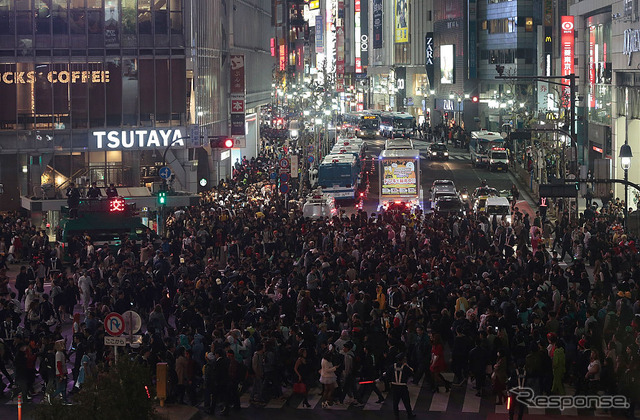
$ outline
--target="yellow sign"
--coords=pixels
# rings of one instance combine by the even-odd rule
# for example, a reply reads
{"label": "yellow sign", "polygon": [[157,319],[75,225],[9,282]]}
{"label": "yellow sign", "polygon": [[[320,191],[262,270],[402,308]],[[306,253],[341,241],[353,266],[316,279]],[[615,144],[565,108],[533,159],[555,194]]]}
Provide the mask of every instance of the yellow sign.
{"label": "yellow sign", "polygon": [[395,0],[395,43],[409,43],[408,32],[408,27],[409,23],[408,0]]}
{"label": "yellow sign", "polygon": [[309,5],[309,9],[312,10],[319,9],[320,5],[320,0],[309,0],[308,5]]}
{"label": "yellow sign", "polygon": [[[44,76],[48,82],[53,84],[58,83],[64,84],[89,83],[110,83],[110,77],[109,71],[50,71]],[[24,72],[20,71],[14,72],[0,72],[0,80],[5,84],[35,84],[41,73],[37,74],[33,71]]]}

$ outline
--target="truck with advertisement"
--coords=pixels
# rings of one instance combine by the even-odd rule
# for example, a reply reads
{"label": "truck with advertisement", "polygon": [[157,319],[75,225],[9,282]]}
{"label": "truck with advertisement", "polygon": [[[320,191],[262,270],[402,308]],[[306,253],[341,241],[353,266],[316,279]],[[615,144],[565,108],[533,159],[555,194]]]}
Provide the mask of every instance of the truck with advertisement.
{"label": "truck with advertisement", "polygon": [[386,209],[393,205],[404,205],[408,208],[414,210],[418,208],[423,209],[423,191],[420,182],[420,159],[419,150],[409,149],[393,149],[391,150],[383,150],[378,157],[379,169],[379,183],[380,187],[378,211]]}

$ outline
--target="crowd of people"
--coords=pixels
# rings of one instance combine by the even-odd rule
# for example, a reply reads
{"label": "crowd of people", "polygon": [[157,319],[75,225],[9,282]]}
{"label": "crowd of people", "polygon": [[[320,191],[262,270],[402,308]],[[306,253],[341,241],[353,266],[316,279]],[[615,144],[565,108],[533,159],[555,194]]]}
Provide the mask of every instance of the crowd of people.
{"label": "crowd of people", "polygon": [[[66,397],[67,379],[59,364],[73,363],[73,387],[79,387],[113,358],[112,348],[104,346],[102,319],[111,311],[136,310],[144,320],[142,346],[124,349],[131,358],[151,367],[162,361],[169,365],[169,402],[201,404],[207,412],[240,409],[239,395],[247,392],[256,407],[279,397],[307,405],[309,392],[315,387],[322,391],[322,405],[345,404],[362,405],[373,391],[382,404],[385,390],[392,392],[396,418],[399,401],[407,401],[406,384],[423,382],[432,392],[443,392],[472,380],[478,395],[502,404],[517,372],[537,394],[564,394],[569,383],[580,393],[618,393],[626,396],[631,404],[627,414],[632,415],[640,393],[640,298],[637,248],[606,210],[571,221],[567,215],[558,217],[556,241],[532,240],[532,227],[543,229],[543,221],[514,209],[514,225],[479,214],[446,219],[427,214],[342,212],[331,220],[309,220],[266,185],[277,155],[241,161],[234,170],[235,176],[203,195],[201,205],[177,210],[168,217],[164,238],[150,232],[139,242],[126,241],[117,249],[95,247],[89,237],[76,238],[77,257],[69,267],[59,264],[62,252],[24,218],[12,214],[1,220],[0,254],[11,255],[15,277],[7,275],[6,259],[0,262],[0,370],[9,384],[28,397],[43,391],[47,398]],[[453,370],[456,378],[450,383],[442,373]],[[44,388],[35,389],[38,375]],[[70,324],[72,336],[64,336]]]}

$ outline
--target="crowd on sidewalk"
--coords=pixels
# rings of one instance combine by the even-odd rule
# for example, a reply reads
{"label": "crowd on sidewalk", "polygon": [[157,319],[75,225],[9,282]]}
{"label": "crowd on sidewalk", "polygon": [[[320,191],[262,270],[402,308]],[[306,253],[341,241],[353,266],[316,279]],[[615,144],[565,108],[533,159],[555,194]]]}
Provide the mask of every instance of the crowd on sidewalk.
{"label": "crowd on sidewalk", "polygon": [[[579,393],[621,393],[630,400],[632,414],[640,393],[640,300],[638,254],[634,242],[619,229],[619,220],[606,211],[573,221],[561,216],[556,244],[537,240],[534,228],[542,229],[542,220],[515,213],[514,225],[479,214],[449,220],[422,213],[344,214],[322,221],[309,221],[266,187],[276,153],[238,163],[233,177],[204,195],[201,205],[177,210],[167,219],[166,238],[150,233],[140,242],[125,241],[117,250],[95,247],[89,237],[77,238],[81,250],[72,267],[60,266],[61,252],[25,219],[11,214],[0,221],[5,256],[11,246],[14,263],[26,265],[15,278],[7,278],[6,255],[0,263],[0,338],[0,373],[25,396],[42,391],[34,386],[39,375],[48,397],[66,396],[66,372],[58,369],[68,356],[74,365],[72,377],[77,387],[101,369],[108,369],[112,349],[103,345],[104,330],[101,321],[108,312],[135,309],[145,319],[143,343],[139,349],[126,348],[130,357],[152,368],[158,362],[169,363],[169,401],[203,405],[210,412],[240,408],[239,396],[247,391],[257,407],[274,398],[298,399],[305,405],[311,389],[320,388],[324,407],[334,404],[362,404],[372,391],[384,400],[377,383],[393,393],[396,417],[409,380],[418,383],[422,377],[433,392],[444,392],[473,378],[478,394],[502,404],[513,372],[525,372],[526,385],[541,394],[565,394],[564,384],[571,383]],[[65,341],[60,329],[76,309],[82,313],[74,316],[72,343]],[[445,379],[444,371],[455,372],[453,384]],[[572,247],[569,261],[563,261],[568,242]]]}

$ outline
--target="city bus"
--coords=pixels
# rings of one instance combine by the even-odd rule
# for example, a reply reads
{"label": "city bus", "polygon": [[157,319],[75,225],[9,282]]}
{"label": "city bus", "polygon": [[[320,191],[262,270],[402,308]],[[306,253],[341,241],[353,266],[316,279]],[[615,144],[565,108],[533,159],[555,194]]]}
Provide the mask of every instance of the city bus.
{"label": "city bus", "polygon": [[376,115],[360,112],[356,113],[348,113],[343,116],[343,126],[347,131],[349,133],[361,138],[370,138],[372,139],[379,135],[380,125],[380,118]]}
{"label": "city bus", "polygon": [[135,210],[135,205],[126,203],[125,199],[121,197],[116,198],[82,201],[78,207],[78,218],[65,218],[61,220],[58,228],[56,240],[63,249],[63,260],[68,262],[73,260],[75,250],[71,247],[74,236],[84,243],[84,239],[88,239],[94,244],[95,248],[108,247],[115,250],[127,239],[138,241],[144,236],[148,229],[137,214]]}
{"label": "city bus", "polygon": [[318,186],[322,188],[323,193],[327,194],[333,197],[337,200],[351,200],[356,198],[356,192],[360,175],[360,171],[357,164],[356,157],[350,153],[342,154],[330,154],[325,156],[318,168]]}
{"label": "city bus", "polygon": [[349,142],[337,142],[333,147],[330,152],[330,154],[349,154],[353,155],[356,159],[356,161],[359,172],[361,172],[363,166],[362,162],[365,156],[365,151],[363,145],[352,144]]}
{"label": "city bus", "polygon": [[490,160],[489,155],[490,150],[495,147],[504,147],[504,140],[500,133],[487,131],[488,130],[482,130],[480,131],[472,131],[469,146],[470,158],[472,166],[487,166]]}
{"label": "city bus", "polygon": [[407,137],[409,138],[413,136],[416,123],[415,117],[406,113],[392,112],[390,113],[382,113],[380,116],[380,134],[385,137],[389,138],[402,137]]}

